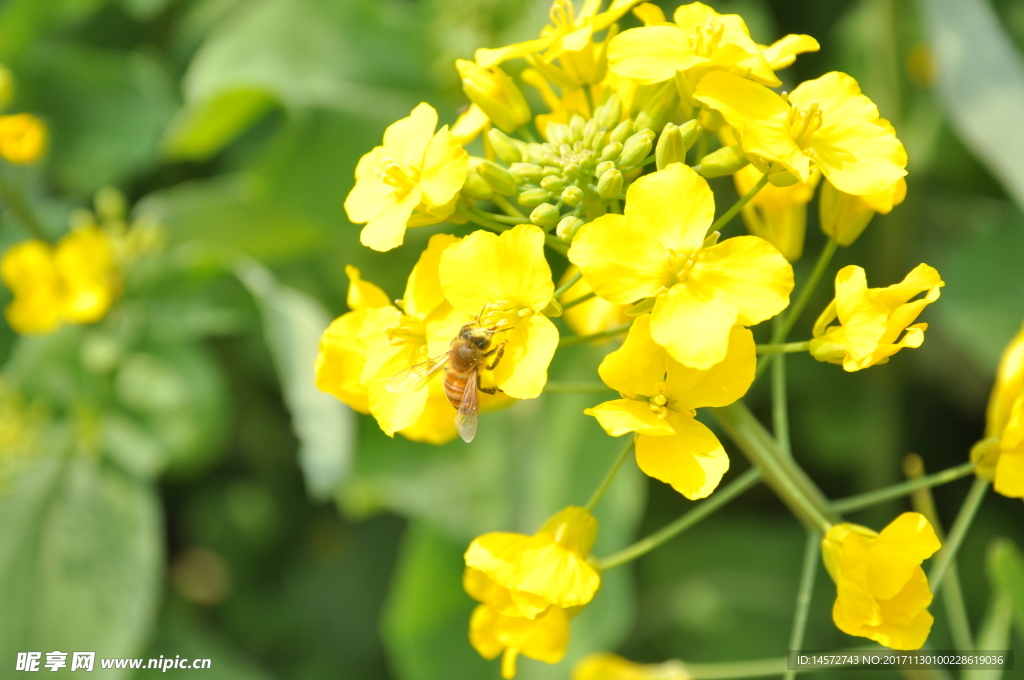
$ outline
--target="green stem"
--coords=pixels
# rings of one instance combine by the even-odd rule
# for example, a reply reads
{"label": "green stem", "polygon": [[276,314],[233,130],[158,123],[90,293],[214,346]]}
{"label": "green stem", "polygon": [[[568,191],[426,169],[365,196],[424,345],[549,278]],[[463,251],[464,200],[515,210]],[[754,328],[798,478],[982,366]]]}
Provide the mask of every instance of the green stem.
{"label": "green stem", "polygon": [[615,390],[602,383],[582,383],[562,382],[548,381],[544,388],[544,392],[557,393],[601,393]]}
{"label": "green stem", "polygon": [[574,299],[562,305],[563,311],[570,308],[587,301],[595,297],[597,295],[592,291]]}
{"label": "green stem", "polygon": [[[821,537],[817,532],[812,531],[808,533],[795,609],[795,615],[788,650],[801,650],[805,633],[809,610],[818,563]],[[792,680],[796,673],[796,669],[788,669],[782,678],[786,680]]]}
{"label": "green stem", "polygon": [[582,278],[582,273],[578,270],[567,282],[555,290],[552,296],[555,300],[565,294],[565,293]]}
{"label": "green stem", "polygon": [[711,233],[721,230],[759,191],[768,184],[768,175],[763,175],[761,179],[755,184],[753,188],[742,197],[730,208],[717,219],[712,224],[707,233]]}
{"label": "green stem", "polygon": [[529,222],[525,214],[522,212],[502,195],[496,193],[491,197],[492,202],[504,211],[510,217],[520,218],[521,222],[518,223],[525,223]]}
{"label": "green stem", "polygon": [[[776,361],[772,368],[772,383],[771,387],[772,401],[773,433],[781,451],[788,457],[792,457],[792,453],[789,432],[787,388],[785,366],[785,356]],[[782,323],[773,319],[774,324]]]}
{"label": "green stem", "polygon": [[484,219],[496,222],[501,224],[505,224],[515,226],[521,224],[530,224],[529,220],[510,216],[491,213],[479,209],[474,208],[470,209],[472,213],[479,216]]}
{"label": "green stem", "polygon": [[516,131],[524,138],[524,140],[530,143],[538,143],[537,139],[529,129],[527,125],[524,125]]}
{"label": "green stem", "polygon": [[809,350],[810,341],[771,344],[758,344],[756,347],[756,352],[763,355],[793,353],[805,352]]}
{"label": "green stem", "polygon": [[697,664],[686,664],[686,669],[691,680],[741,680],[749,678],[756,678],[774,676],[786,671],[787,663],[787,658],[771,659],[723,663]]}
{"label": "green stem", "polygon": [[622,450],[615,460],[602,481],[589,500],[585,507],[587,511],[592,512],[611,484],[619,470],[628,456],[633,451],[635,444],[635,438],[631,435],[627,444]]}
{"label": "green stem", "polygon": [[38,219],[25,199],[22,193],[14,184],[10,183],[8,179],[4,174],[0,172],[0,198],[28,231],[36,238],[46,241],[50,240]]}
{"label": "green stem", "polygon": [[958,550],[978,510],[988,488],[990,482],[976,478],[953,525],[945,543],[937,554],[928,577],[929,583],[933,594],[938,592],[940,585]]}
{"label": "green stem", "polygon": [[752,468],[723,488],[719,489],[688,512],[656,532],[609,556],[598,561],[598,567],[602,572],[629,562],[655,549],[707,517],[758,482],[762,473],[756,468]]}
{"label": "green stem", "polygon": [[[455,211],[472,223],[499,234],[512,228],[510,225],[506,225],[495,222],[488,218],[486,213],[480,214],[476,209],[470,210],[460,208]],[[547,246],[563,255],[567,255],[569,244],[549,234],[545,234],[545,242]]]}
{"label": "green stem", "polygon": [[975,464],[970,462],[946,470],[881,489],[833,501],[830,506],[835,512],[846,513],[864,509],[891,500],[903,497],[911,494],[918,489],[942,485],[968,476],[974,472]]}
{"label": "green stem", "polygon": [[710,409],[732,440],[737,444],[753,465],[761,469],[766,482],[776,494],[807,527],[826,533],[831,526],[841,520],[830,508],[824,495],[802,469],[790,458],[781,452],[777,443],[766,431],[741,400],[730,405]]}
{"label": "green stem", "polygon": [[588,335],[578,336],[572,336],[560,339],[557,347],[560,348],[582,344],[598,340],[614,337],[623,333],[627,332],[631,325],[631,322],[613,328],[608,330]]}
{"label": "green stem", "polygon": [[[781,324],[771,338],[771,344],[783,343],[805,307],[809,301],[813,293],[828,267],[838,247],[838,243],[834,239],[829,239],[819,256],[809,277],[802,289],[795,303],[791,305]],[[771,362],[773,357],[769,356],[766,360],[758,365],[755,380],[759,377]]]}

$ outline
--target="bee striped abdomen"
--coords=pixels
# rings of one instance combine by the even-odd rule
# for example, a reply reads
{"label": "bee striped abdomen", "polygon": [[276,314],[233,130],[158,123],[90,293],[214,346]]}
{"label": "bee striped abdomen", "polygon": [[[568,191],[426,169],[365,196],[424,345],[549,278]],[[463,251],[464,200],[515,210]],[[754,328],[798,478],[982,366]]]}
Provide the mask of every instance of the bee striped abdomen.
{"label": "bee striped abdomen", "polygon": [[446,373],[443,385],[446,396],[454,408],[459,409],[462,403],[463,396],[466,386],[466,380],[451,373]]}

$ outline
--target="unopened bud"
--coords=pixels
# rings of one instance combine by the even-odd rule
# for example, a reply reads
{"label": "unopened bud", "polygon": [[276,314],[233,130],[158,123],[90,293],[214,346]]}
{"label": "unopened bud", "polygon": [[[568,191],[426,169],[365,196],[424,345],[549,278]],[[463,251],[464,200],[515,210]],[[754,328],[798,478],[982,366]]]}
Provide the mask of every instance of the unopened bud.
{"label": "unopened bud", "polygon": [[518,184],[539,183],[544,175],[542,167],[531,163],[514,163],[510,166],[509,171],[516,180]]}
{"label": "unopened bud", "polygon": [[507,170],[503,167],[495,163],[488,161],[482,161],[477,165],[476,170],[480,177],[497,193],[506,196],[511,196],[517,192],[517,183],[515,177]]}
{"label": "unopened bud", "polygon": [[606,200],[614,199],[618,198],[622,191],[623,187],[623,177],[621,172],[616,169],[611,169],[602,175],[598,182],[597,189],[599,195]]}
{"label": "unopened bud", "polygon": [[571,184],[563,189],[560,197],[563,202],[567,205],[574,208],[582,202],[585,196],[584,191],[579,187]]}
{"label": "unopened bud", "polygon": [[563,241],[571,242],[576,233],[585,223],[583,220],[571,215],[567,215],[560,220],[556,228],[556,236]]}
{"label": "unopened bud", "polygon": [[685,163],[686,154],[696,140],[701,130],[700,126],[694,119],[681,126],[677,126],[672,123],[666,123],[656,148],[656,161],[658,170],[662,170],[668,165],[678,162]]}
{"label": "unopened bud", "polygon": [[566,143],[569,138],[569,129],[567,125],[561,123],[549,122],[545,130],[545,135],[548,141],[554,144],[559,145]]}
{"label": "unopened bud", "polygon": [[651,152],[653,145],[653,131],[646,129],[638,132],[627,139],[620,157],[618,164],[619,168],[631,168],[640,164]]}
{"label": "unopened bud", "polygon": [[615,161],[610,160],[606,161],[603,161],[596,166],[595,170],[595,174],[598,176],[602,175],[607,171],[616,167]]}
{"label": "unopened bud", "polygon": [[623,149],[623,144],[620,142],[612,142],[604,147],[602,150],[599,158],[601,162],[608,161],[614,161],[618,159]]}
{"label": "unopened bud", "polygon": [[468,98],[483,110],[494,124],[502,130],[509,133],[529,122],[532,116],[530,109],[522,93],[509,76],[497,66],[485,69],[474,62],[460,59],[456,61],[456,67],[460,75],[464,91]]}
{"label": "unopened bud", "polygon": [[461,193],[463,196],[473,200],[489,200],[493,197],[494,193],[493,189],[475,172],[469,172],[466,181],[462,188]]}
{"label": "unopened bud", "polygon": [[610,142],[623,142],[633,134],[635,128],[632,120],[625,120],[616,126],[609,135]]}
{"label": "unopened bud", "polygon": [[520,194],[517,199],[520,204],[526,206],[537,206],[548,201],[552,198],[551,192],[540,188],[529,189]]}
{"label": "unopened bud", "polygon": [[504,165],[509,166],[522,160],[521,152],[515,141],[500,130],[496,128],[491,128],[487,134],[488,140],[496,156]]}
{"label": "unopened bud", "polygon": [[769,182],[774,186],[782,188],[791,186],[800,181],[798,177],[788,170],[769,173],[768,176]]}
{"label": "unopened bud", "polygon": [[554,193],[561,191],[565,184],[564,180],[561,176],[551,175],[543,178],[540,183],[540,186],[545,189]]}
{"label": "unopened bud", "polygon": [[616,94],[612,94],[606,102],[598,107],[594,112],[594,118],[600,127],[606,129],[612,129],[620,123],[622,119],[622,104],[621,100]]}
{"label": "unopened bud", "polygon": [[584,138],[586,121],[583,117],[577,114],[571,120],[569,124],[569,142],[581,141]]}
{"label": "unopened bud", "polygon": [[561,215],[560,210],[550,203],[542,203],[533,209],[529,218],[533,224],[546,229],[552,227],[558,222]]}
{"label": "unopened bud", "polygon": [[740,144],[724,147],[704,156],[700,163],[698,172],[702,177],[711,178],[726,176],[734,173],[749,164],[749,160],[743,152]]}

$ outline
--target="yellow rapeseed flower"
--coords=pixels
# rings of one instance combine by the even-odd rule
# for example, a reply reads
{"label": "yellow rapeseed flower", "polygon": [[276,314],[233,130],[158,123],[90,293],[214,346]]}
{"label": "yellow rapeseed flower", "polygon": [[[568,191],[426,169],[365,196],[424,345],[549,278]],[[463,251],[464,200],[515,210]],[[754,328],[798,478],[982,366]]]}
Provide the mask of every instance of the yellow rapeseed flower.
{"label": "yellow rapeseed flower", "polygon": [[615,654],[601,652],[588,655],[575,664],[572,671],[571,680],[690,680],[691,676],[682,662],[677,660],[656,664],[637,664]]}
{"label": "yellow rapeseed flower", "polygon": [[842,246],[849,246],[858,238],[876,213],[887,214],[905,199],[907,187],[905,178],[900,178],[890,187],[878,192],[857,197],[840,191],[827,181],[822,190],[819,205],[821,230]]}
{"label": "yellow rapeseed flower", "polygon": [[846,74],[833,72],[802,84],[783,97],[762,85],[728,72],[718,71],[707,75],[698,84],[694,98],[717,112],[735,128],[745,152],[762,172],[772,173],[783,168],[804,182],[809,180],[813,169],[817,168],[838,189],[848,194],[867,195],[890,189],[906,172],[907,154],[887,121],[880,119],[877,108],[861,91],[855,80]]}
{"label": "yellow rapeseed flower", "polygon": [[485,68],[473,62],[459,59],[455,64],[460,76],[465,94],[488,118],[494,125],[506,132],[510,133],[529,122],[532,115],[528,104],[519,88],[499,66]]}
{"label": "yellow rapeseed flower", "polygon": [[517,657],[521,655],[551,664],[558,663],[564,657],[569,637],[569,620],[567,614],[560,607],[551,607],[535,619],[502,615],[487,605],[481,604],[475,608],[470,618],[469,638],[472,645],[481,656],[489,660],[502,655],[501,673],[504,680],[510,680],[516,676]]}
{"label": "yellow rapeseed flower", "polygon": [[547,370],[558,343],[558,329],[543,313],[552,301],[554,286],[550,269],[543,252],[545,237],[544,231],[534,225],[520,225],[499,235],[478,230],[445,250],[440,259],[440,284],[446,298],[459,312],[480,317],[483,327],[496,327],[501,331],[500,342],[506,343],[503,355],[493,372],[494,383],[511,398],[524,399],[539,396],[547,380]]}
{"label": "yellow rapeseed flower", "polygon": [[406,228],[435,224],[445,220],[454,212],[459,193],[466,180],[470,157],[444,125],[436,134],[437,112],[429,105],[421,102],[409,116],[394,123],[385,130],[382,145],[375,148],[360,159],[355,172],[356,183],[344,202],[350,220],[355,224],[365,223],[360,238],[362,244],[379,251],[390,250],[402,244]]}
{"label": "yellow rapeseed flower", "polygon": [[600,586],[600,575],[587,559],[597,535],[598,523],[585,508],[569,506],[548,519],[538,532],[532,536],[517,533],[491,532],[474,539],[465,553],[466,569],[463,585],[472,597],[504,615],[534,619],[551,607],[565,608],[582,606],[590,602]]}
{"label": "yellow rapeseed flower", "polygon": [[10,163],[22,165],[36,162],[43,154],[47,146],[48,134],[46,126],[39,118],[27,113],[0,116],[0,157]]}
{"label": "yellow rapeseed flower", "polygon": [[[776,247],[789,262],[796,262],[802,255],[805,237],[807,205],[813,198],[820,174],[814,172],[808,182],[797,182],[789,186],[781,187],[767,184],[742,208],[741,215],[750,233],[763,238]],[[764,175],[752,166],[748,165],[736,172],[734,178],[738,194],[742,196],[749,192]]]}
{"label": "yellow rapeseed flower", "polygon": [[607,214],[580,228],[569,251],[569,260],[581,268],[583,276],[599,297],[617,304],[629,304],[647,298],[654,298],[650,332],[657,343],[665,347],[674,360],[691,367],[707,369],[724,359],[733,325],[751,326],[778,314],[787,306],[793,285],[792,267],[774,246],[756,236],[739,236],[706,247],[705,235],[714,218],[714,199],[707,182],[690,168],[678,163],[634,181],[627,191],[625,215]]}
{"label": "yellow rapeseed flower", "polygon": [[978,464],[976,471],[979,477],[994,482],[994,490],[1001,494],[1013,498],[1024,498],[1024,326],[1004,350],[997,373],[996,382],[989,402],[986,421],[985,439],[974,446],[970,458]]}
{"label": "yellow rapeseed flower", "polygon": [[15,330],[24,334],[38,334],[53,332],[63,323],[80,324],[97,322],[105,315],[121,291],[121,280],[109,241],[104,233],[96,227],[81,227],[70,232],[60,240],[56,247],[37,239],[24,241],[8,249],[0,262],[0,276],[15,296],[6,310],[7,319]]}
{"label": "yellow rapeseed flower", "polygon": [[[838,271],[835,282],[836,296],[815,322],[809,352],[820,361],[842,364],[845,370],[850,372],[887,362],[888,358],[904,347],[919,347],[922,343],[927,323],[911,325],[925,307],[939,298],[940,290],[944,283],[935,269],[925,264],[919,264],[901,282],[885,288],[867,288],[865,271],[860,266],[850,265]],[[925,297],[913,299],[923,292]],[[837,318],[840,325],[831,325]]]}
{"label": "yellow rapeseed flower", "polygon": [[822,540],[823,561],[837,588],[837,596],[833,609],[833,619],[838,628],[848,634],[868,638],[890,648],[904,650],[919,649],[926,641],[934,619],[927,609],[933,598],[925,574],[920,565],[940,548],[940,543],[927,519],[919,513],[908,512],[899,516],[879,533],[862,526],[847,523],[833,526]]}
{"label": "yellow rapeseed flower", "polygon": [[703,370],[691,368],[672,360],[666,351],[651,339],[650,315],[640,315],[635,321],[622,347],[606,356],[599,368],[599,374],[606,384],[620,392],[622,398],[606,402],[586,410],[586,414],[594,416],[611,437],[635,431],[637,465],[648,475],[667,483],[690,500],[706,497],[715,489],[729,466],[728,456],[714,433],[695,418],[696,408],[728,405],[743,397],[753,380],[756,366],[755,347],[751,331],[740,326],[730,329],[726,358],[710,368]]}

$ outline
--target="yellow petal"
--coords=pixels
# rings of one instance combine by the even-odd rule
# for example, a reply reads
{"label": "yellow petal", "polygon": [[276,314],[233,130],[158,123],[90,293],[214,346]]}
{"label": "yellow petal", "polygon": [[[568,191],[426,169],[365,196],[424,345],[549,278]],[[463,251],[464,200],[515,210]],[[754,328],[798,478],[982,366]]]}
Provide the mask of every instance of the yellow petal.
{"label": "yellow petal", "polygon": [[1000,436],[1005,428],[1014,404],[1024,392],[1024,324],[1004,350],[997,371],[996,380],[988,406],[986,417],[986,437]]}
{"label": "yellow petal", "polygon": [[872,594],[879,599],[891,599],[906,585],[914,570],[926,559],[936,552],[941,546],[928,520],[920,513],[908,512],[902,514],[882,530],[872,546],[872,559],[868,575],[868,581]]}
{"label": "yellow petal", "polygon": [[14,294],[14,299],[6,309],[6,316],[13,329],[22,334],[47,333],[59,328],[61,310],[63,303],[63,293],[54,263],[52,246],[40,240],[30,239],[12,246],[5,251],[0,266],[0,275]]}
{"label": "yellow petal", "polygon": [[550,46],[552,37],[545,37],[500,48],[481,48],[476,51],[474,59],[481,67],[488,68],[499,64],[509,59],[521,57],[543,50]]}
{"label": "yellow petal", "polygon": [[391,302],[387,294],[379,287],[362,279],[360,269],[347,264],[345,270],[350,282],[347,297],[347,303],[351,311],[390,306]]}
{"label": "yellow petal", "polygon": [[423,319],[447,302],[440,284],[439,273],[439,265],[442,254],[446,248],[460,240],[456,237],[448,234],[436,234],[430,237],[427,247],[421,254],[409,275],[402,302],[405,313],[417,319]]}
{"label": "yellow petal", "polygon": [[473,568],[467,568],[464,573],[463,580],[463,587],[472,598],[491,607],[502,615],[528,618],[533,619],[548,609],[552,605],[541,597],[530,593],[514,592],[497,584],[483,572]]}
{"label": "yellow petal", "polygon": [[458,118],[452,126],[450,130],[451,134],[459,144],[465,146],[474,140],[483,131],[489,126],[490,120],[480,107],[475,104],[471,104]]}
{"label": "yellow petal", "polygon": [[365,347],[358,337],[365,317],[365,312],[357,311],[348,313],[334,320],[321,337],[315,368],[315,382],[318,389],[330,394],[360,413],[368,413],[367,386],[360,380],[365,363]]}
{"label": "yellow petal", "polygon": [[606,402],[585,410],[584,413],[595,417],[603,429],[611,436],[617,437],[630,432],[654,436],[671,436],[675,432],[665,419],[658,417],[651,409],[649,403],[632,400],[621,399]]}
{"label": "yellow petal", "polygon": [[427,147],[433,136],[438,120],[437,111],[427,103],[420,103],[413,110],[409,116],[393,123],[385,130],[383,138],[383,146],[385,154],[400,163],[405,164],[409,161],[414,161],[418,164],[422,162]]}
{"label": "yellow petal", "polygon": [[672,79],[677,71],[681,71],[700,63],[700,59],[691,49],[688,35],[677,27],[669,25],[656,25],[627,30],[613,38],[608,48],[609,69],[618,76],[632,79],[643,84],[653,84]]}
{"label": "yellow petal", "polygon": [[792,105],[800,107],[807,107],[816,102],[823,113],[823,129],[838,125],[861,122],[876,122],[879,118],[877,106],[867,97],[863,95],[857,82],[847,74],[839,72],[830,72],[816,79],[801,83],[789,94],[789,100]]}
{"label": "yellow petal", "polygon": [[345,200],[344,207],[349,220],[355,224],[362,224],[370,221],[398,199],[395,196],[396,188],[386,183],[377,175],[377,171],[384,166],[387,153],[384,147],[377,147],[360,159],[356,169],[356,182]]}
{"label": "yellow petal", "polygon": [[746,393],[753,381],[756,367],[756,348],[751,330],[735,325],[730,333],[726,356],[722,361],[705,370],[694,369],[675,362],[668,362],[668,392],[672,400],[679,402],[675,410],[681,411],[705,407],[726,406],[738,400]]}
{"label": "yellow petal", "polygon": [[671,436],[638,436],[636,454],[638,466],[649,476],[667,483],[691,501],[706,497],[716,488],[729,466],[729,459],[717,438],[706,426],[690,416],[670,413],[669,418],[676,434]]}
{"label": "yellow petal", "polygon": [[684,284],[673,285],[665,294],[659,296],[652,311],[651,334],[655,342],[665,347],[671,357],[684,365],[700,369],[707,369],[723,360],[727,351],[731,329],[737,323],[739,312],[736,301],[719,295],[714,289],[692,280]]}
{"label": "yellow petal", "polygon": [[113,252],[108,237],[97,228],[92,226],[76,228],[60,240],[54,252],[54,266],[64,288],[64,297],[61,315],[66,321],[74,323],[91,323],[103,318],[119,292],[120,282],[115,265]]}
{"label": "yellow petal", "polygon": [[650,315],[644,314],[635,318],[624,343],[620,348],[608,354],[602,361],[598,369],[601,379],[610,387],[630,396],[655,394],[657,384],[665,381],[666,363],[667,357],[664,348],[654,342],[650,333]]}
{"label": "yellow petal", "polygon": [[467,567],[479,570],[503,587],[506,587],[514,575],[516,561],[520,552],[527,544],[531,537],[522,534],[506,532],[490,532],[473,539],[464,556]]}
{"label": "yellow petal", "polygon": [[580,555],[557,544],[536,540],[534,545],[524,550],[519,554],[514,575],[510,582],[511,589],[534,594],[559,607],[567,608],[584,605],[591,601],[600,584],[600,575]]}
{"label": "yellow petal", "polygon": [[667,274],[665,254],[656,235],[645,228],[641,222],[628,220],[625,216],[608,213],[581,227],[574,238],[568,254],[569,260],[580,268],[586,281],[599,297],[617,304],[630,304],[642,298],[657,295]]}
{"label": "yellow petal", "polygon": [[806,35],[788,34],[768,47],[762,48],[762,52],[773,70],[780,70],[789,66],[794,62],[797,55],[809,52],[816,52],[820,49],[820,45],[813,37]]}
{"label": "yellow petal", "polygon": [[872,123],[862,122],[824,127],[813,135],[811,140],[817,165],[828,180],[839,190],[854,195],[870,194],[886,190],[906,174],[907,157],[903,146],[895,136],[881,127]]}
{"label": "yellow petal", "polygon": [[[1002,495],[1012,498],[1024,498],[1024,446],[1019,443],[1011,449],[1004,449],[1001,453],[997,463],[994,480],[994,490]],[[1021,425],[1018,418],[1017,429],[1024,429],[1024,425]]]}
{"label": "yellow petal", "polygon": [[[396,352],[390,360],[382,365],[378,378],[368,385],[368,404],[370,412],[375,418],[382,431],[392,438],[397,431],[410,427],[418,421],[423,413],[430,390],[428,386],[414,391],[396,392],[387,389],[387,382],[395,375],[406,368],[418,362],[419,357],[414,350]],[[442,377],[438,376],[431,380],[439,381]]]}
{"label": "yellow petal", "polygon": [[739,323],[746,325],[757,324],[776,315],[788,306],[790,293],[794,285],[792,267],[775,247],[763,239],[752,236],[739,236],[702,250],[691,274],[692,279],[716,290],[716,295],[736,305],[739,313]]}
{"label": "yellow petal", "polygon": [[628,221],[641,224],[656,237],[663,250],[670,249],[680,253],[696,251],[702,246],[708,227],[713,223],[715,206],[713,194],[706,180],[689,167],[681,163],[674,163],[661,170],[646,175],[633,182],[627,191],[625,214]]}
{"label": "yellow petal", "polygon": [[414,189],[405,196],[396,202],[388,206],[368,223],[361,232],[360,241],[363,245],[381,252],[390,250],[402,244],[409,218],[420,201],[420,191]]}
{"label": "yellow petal", "polygon": [[540,395],[547,381],[547,370],[558,344],[558,330],[548,318],[538,313],[517,324],[514,329],[506,334],[508,341],[504,355],[494,370],[494,380],[498,387],[509,396],[518,399],[530,399]]}
{"label": "yellow petal", "polygon": [[469,155],[449,131],[447,126],[443,126],[433,137],[428,144],[423,162],[423,169],[418,182],[424,202],[431,206],[443,206],[459,193],[465,183],[469,162]]}
{"label": "yellow petal", "polygon": [[455,420],[456,413],[445,394],[441,379],[431,380],[428,386],[428,396],[420,417],[411,425],[402,429],[398,432],[411,441],[421,442],[433,445],[441,445],[454,440],[457,435]]}

